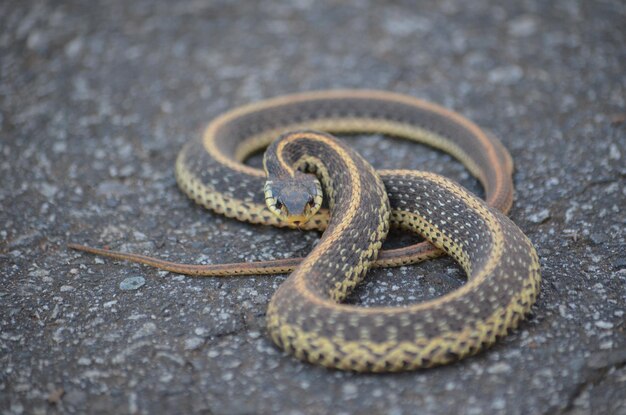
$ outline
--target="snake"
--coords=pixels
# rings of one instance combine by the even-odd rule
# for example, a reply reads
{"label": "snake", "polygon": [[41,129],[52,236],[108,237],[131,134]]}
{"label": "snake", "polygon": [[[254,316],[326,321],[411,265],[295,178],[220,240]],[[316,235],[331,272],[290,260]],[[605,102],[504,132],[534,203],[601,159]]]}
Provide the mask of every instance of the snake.
{"label": "snake", "polygon": [[[526,317],[539,294],[541,278],[538,256],[529,238],[505,215],[513,201],[512,159],[502,144],[465,117],[437,105],[405,95],[381,91],[359,90],[336,90],[294,94],[246,105],[220,115],[209,124],[204,134],[185,145],[176,160],[176,176],[180,188],[196,202],[216,212],[243,221],[296,228],[325,230],[309,256],[253,263],[197,265],[175,263],[151,257],[71,244],[71,248],[191,275],[226,275],[292,272],[271,298],[266,315],[268,334],[277,345],[302,360],[330,368],[360,372],[393,372],[431,367],[456,361],[485,349],[512,330]],[[451,256],[467,274],[467,283],[442,297],[403,307],[362,307],[342,303],[373,266],[395,266],[415,263],[445,253]],[[413,170],[375,170],[355,151],[329,134],[376,133],[400,137],[439,148],[460,160],[485,188],[486,203],[451,180],[432,173]],[[380,250],[390,226],[418,233],[428,242],[397,249]],[[242,163],[248,156],[267,147],[263,160],[265,173]]]}

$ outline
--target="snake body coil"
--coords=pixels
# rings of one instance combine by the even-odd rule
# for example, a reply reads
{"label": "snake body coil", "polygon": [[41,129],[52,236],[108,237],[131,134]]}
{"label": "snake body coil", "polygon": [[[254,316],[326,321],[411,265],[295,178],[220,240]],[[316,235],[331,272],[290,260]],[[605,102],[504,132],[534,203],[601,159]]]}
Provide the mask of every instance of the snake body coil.
{"label": "snake body coil", "polygon": [[320,242],[275,293],[268,308],[267,321],[269,332],[275,342],[301,359],[333,368],[373,372],[406,370],[446,363],[477,352],[516,326],[534,302],[539,288],[539,269],[537,257],[531,243],[509,219],[485,206],[481,201],[450,181],[434,174],[396,170],[386,183],[395,211],[395,223],[420,234],[455,259],[468,274],[468,283],[456,291],[434,300],[403,308],[378,307],[370,308],[339,304],[362,279],[376,256],[388,229],[389,208],[384,186],[372,169],[354,152],[322,133],[310,132],[287,133],[270,147],[265,154],[265,165],[301,165],[303,169],[317,171],[331,202],[331,218]]}
{"label": "snake body coil", "polygon": [[[506,212],[510,207],[513,193],[511,181],[512,163],[504,147],[465,118],[434,105],[400,95],[373,91],[331,91],[287,96],[236,109],[212,121],[202,139],[190,142],[179,154],[176,169],[179,186],[197,202],[217,212],[249,222],[288,226],[269,211],[261,191],[266,178],[258,170],[242,165],[240,161],[287,131],[293,131],[271,145],[264,159],[267,169],[314,171],[324,186],[331,213],[321,210],[304,227],[326,230],[317,246],[304,260],[281,260],[262,263],[199,266],[177,264],[139,255],[119,253],[75,245],[71,247],[99,254],[134,261],[193,275],[222,275],[285,272],[299,266],[279,288],[268,306],[267,323],[270,335],[277,344],[302,359],[333,368],[368,372],[400,371],[443,364],[476,353],[516,326],[533,304],[539,292],[540,279],[538,258],[531,243],[509,219],[449,180],[435,174],[405,170],[387,170],[376,173],[359,155],[324,133],[297,130],[313,128],[337,133],[376,132],[404,137],[440,148],[460,159],[484,186],[488,204]],[[425,244],[381,253],[377,265],[395,265],[411,263],[437,255],[440,249],[453,257],[467,273],[468,284],[437,299],[406,307],[361,307],[339,304],[363,277],[376,258],[389,224],[421,234],[437,249]]]}

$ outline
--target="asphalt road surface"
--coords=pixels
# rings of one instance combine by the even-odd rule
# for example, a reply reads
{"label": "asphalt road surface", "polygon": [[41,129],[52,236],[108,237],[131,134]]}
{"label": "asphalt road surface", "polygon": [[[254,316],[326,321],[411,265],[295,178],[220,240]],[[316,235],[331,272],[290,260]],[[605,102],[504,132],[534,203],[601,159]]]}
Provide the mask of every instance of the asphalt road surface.
{"label": "asphalt road surface", "polygon": [[[0,2],[0,409],[3,414],[85,413],[324,414],[626,414],[626,24],[626,3],[617,1],[376,1],[211,2],[207,1],[22,1]],[[384,89],[413,95],[457,110],[500,137],[515,159],[516,200],[510,216],[536,244],[542,263],[543,291],[528,321],[492,349],[453,365],[410,373],[376,376],[337,372],[302,363],[276,348],[266,336],[264,315],[269,298],[285,277],[192,278],[70,251],[65,244],[72,241],[196,263],[220,263],[306,255],[320,235],[240,224],[195,206],[177,188],[172,167],[177,153],[211,118],[234,106],[286,93],[339,87]],[[439,296],[465,283],[463,272],[450,259],[441,259],[407,268],[374,270],[349,301],[366,305],[403,305]],[[364,156],[377,166],[424,169],[446,174],[479,194],[482,190],[458,162],[432,149],[376,136],[360,139]],[[413,239],[400,234],[389,243],[400,244]]]}

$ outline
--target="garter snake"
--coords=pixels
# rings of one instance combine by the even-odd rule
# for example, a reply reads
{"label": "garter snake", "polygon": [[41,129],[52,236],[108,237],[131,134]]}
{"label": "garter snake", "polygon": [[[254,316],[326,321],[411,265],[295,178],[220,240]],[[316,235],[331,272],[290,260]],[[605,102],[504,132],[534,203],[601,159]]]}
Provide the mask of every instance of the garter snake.
{"label": "garter snake", "polygon": [[[512,162],[503,146],[468,120],[455,113],[429,103],[401,95],[377,91],[324,91],[280,97],[235,109],[213,120],[202,137],[187,144],[177,158],[176,171],[179,186],[195,201],[219,213],[248,222],[326,230],[316,248],[305,259],[279,260],[260,263],[199,266],[172,263],[140,255],[127,254],[75,245],[70,247],[116,258],[125,259],[192,275],[222,275],[287,272],[298,266],[270,301],[267,314],[268,331],[275,342],[301,359],[339,369],[374,372],[407,370],[447,363],[479,351],[516,326],[533,304],[539,292],[540,277],[538,260],[532,244],[510,220],[451,181],[431,173],[403,170],[382,170],[379,177],[355,152],[326,134],[303,129],[313,129],[339,133],[377,132],[402,137],[437,147],[457,157],[483,184],[488,204],[506,212],[512,203]],[[407,307],[355,307],[340,303],[373,265],[389,224],[419,233],[436,248],[424,244],[381,253],[376,265],[389,266],[411,263],[438,255],[440,249],[453,257],[468,274],[468,284],[442,297]],[[315,172],[324,186],[332,215],[325,210],[313,213],[320,205],[313,191],[298,215],[299,224],[278,217],[288,201],[279,201],[270,185],[263,194],[264,174],[239,162],[265,146],[284,132],[283,138],[272,144],[263,161],[282,170]]]}

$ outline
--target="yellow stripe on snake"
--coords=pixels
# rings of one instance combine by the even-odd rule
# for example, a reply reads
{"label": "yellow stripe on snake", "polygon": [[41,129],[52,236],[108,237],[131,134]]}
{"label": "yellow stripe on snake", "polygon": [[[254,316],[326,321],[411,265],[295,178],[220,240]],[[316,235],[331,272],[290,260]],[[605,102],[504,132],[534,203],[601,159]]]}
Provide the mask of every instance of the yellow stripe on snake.
{"label": "yellow stripe on snake", "polygon": [[[333,368],[365,372],[382,372],[408,370],[444,364],[477,353],[517,326],[537,299],[540,283],[539,262],[533,246],[520,229],[496,209],[508,211],[512,200],[512,162],[503,146],[470,121],[439,106],[401,95],[378,91],[324,91],[280,97],[235,109],[213,120],[202,137],[187,144],[177,159],[176,171],[179,185],[193,200],[215,211],[247,222],[325,230],[318,244],[306,258],[243,264],[199,265],[178,264],[141,255],[116,252],[72,244],[72,248],[192,275],[222,275],[293,272],[272,297],[266,317],[269,334],[276,344],[303,360]],[[340,304],[373,266],[391,266],[412,263],[438,255],[442,251],[453,257],[469,276],[467,284],[439,298],[406,307],[364,307]],[[336,133],[378,132],[425,143],[444,150],[462,161],[484,186],[488,205],[446,178],[430,173],[407,170],[375,171],[359,154],[328,134],[310,128]],[[378,253],[390,225],[421,234],[429,243]],[[270,145],[263,158],[267,176],[241,163],[249,154]],[[319,209],[322,202],[321,188],[329,209]]]}

